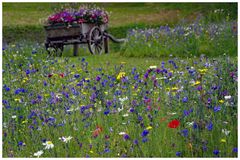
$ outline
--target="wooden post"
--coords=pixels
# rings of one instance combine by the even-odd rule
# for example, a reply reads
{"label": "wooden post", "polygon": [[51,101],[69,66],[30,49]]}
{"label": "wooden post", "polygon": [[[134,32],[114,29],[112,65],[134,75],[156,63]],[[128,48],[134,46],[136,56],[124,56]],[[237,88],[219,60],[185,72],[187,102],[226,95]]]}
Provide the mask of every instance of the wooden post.
{"label": "wooden post", "polygon": [[78,44],[74,44],[73,48],[74,46],[73,51],[73,55],[76,56],[78,55]]}

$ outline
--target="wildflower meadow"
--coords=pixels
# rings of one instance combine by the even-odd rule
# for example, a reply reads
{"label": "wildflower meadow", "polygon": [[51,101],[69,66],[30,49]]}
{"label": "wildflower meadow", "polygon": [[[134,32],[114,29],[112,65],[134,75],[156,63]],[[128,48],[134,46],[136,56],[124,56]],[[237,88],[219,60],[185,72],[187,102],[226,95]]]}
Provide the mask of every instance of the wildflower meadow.
{"label": "wildflower meadow", "polygon": [[[119,51],[101,55],[91,55],[87,52],[75,57],[68,56],[66,49],[62,57],[53,56],[49,57],[44,47],[44,43],[35,43],[17,42],[4,44],[2,50],[2,133],[3,157],[147,157],[229,157],[236,158],[238,154],[238,96],[237,36],[237,21],[226,19],[220,22],[209,22],[198,20],[191,23],[180,23],[175,26],[162,25],[154,28],[133,28],[127,32],[127,41],[120,45]],[[111,23],[111,16],[108,21]]]}

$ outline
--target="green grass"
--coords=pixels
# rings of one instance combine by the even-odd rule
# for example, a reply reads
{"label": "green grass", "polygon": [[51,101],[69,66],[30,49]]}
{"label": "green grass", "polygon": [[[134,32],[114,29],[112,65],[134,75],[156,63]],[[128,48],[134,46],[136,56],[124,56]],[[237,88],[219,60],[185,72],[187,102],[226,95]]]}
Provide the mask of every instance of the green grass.
{"label": "green grass", "polygon": [[[46,58],[46,53],[41,45],[16,44],[6,47],[3,53],[3,100],[9,101],[3,104],[3,157],[33,157],[34,153],[40,150],[44,151],[43,157],[119,157],[123,156],[132,157],[176,157],[176,152],[181,152],[181,157],[215,157],[213,150],[220,150],[219,157],[235,157],[238,155],[231,150],[237,146],[237,80],[228,73],[237,74],[237,57],[199,58],[190,57],[182,59],[170,57],[166,58],[131,58],[123,57],[116,53],[107,55],[90,55],[86,53],[78,57],[58,57]],[[123,111],[104,115],[107,101],[111,101],[119,108],[118,98],[128,97],[128,100],[123,103],[124,107]],[[156,66],[162,69],[163,62],[165,62],[165,69],[169,72],[158,74],[154,71],[149,72],[149,78],[143,78],[150,66]],[[109,79],[117,77],[119,71],[126,72],[127,82]],[[180,125],[177,129],[168,128],[168,123],[174,119],[181,121]],[[43,139],[53,142],[54,148],[46,151],[42,143]],[[148,142],[142,142],[141,134],[148,126],[152,126],[147,136]],[[98,124],[104,129],[97,138],[91,137]],[[66,144],[58,139],[62,136],[73,136],[72,140]],[[96,87],[96,92],[100,95],[93,103],[89,98],[95,91],[92,87]],[[125,132],[130,136],[130,140],[123,140],[123,136],[119,136],[119,132]],[[51,96],[58,95],[61,100],[51,104]],[[94,105],[91,109],[87,109],[82,113],[80,112],[81,106]],[[186,122],[196,122],[200,127],[195,129]],[[230,100],[224,100],[223,92],[232,96]],[[183,116],[183,111],[193,109],[189,116]],[[196,89],[199,85],[192,85],[198,81],[203,88],[200,92]],[[65,106],[76,110],[67,115]],[[143,116],[144,128],[138,121],[139,116]],[[33,103],[38,95],[42,96],[41,102]],[[182,129],[188,129],[188,134],[185,138],[182,134]],[[220,106],[222,110],[215,112],[211,107]],[[18,88],[24,88],[26,92],[14,93]],[[222,134],[222,128],[230,131],[229,135]],[[207,126],[212,121],[213,129],[209,131]],[[83,79],[91,81],[78,86]],[[119,96],[113,96],[117,90],[123,93]],[[168,60],[174,61],[178,67],[174,67]],[[188,102],[182,102],[182,98],[188,96]],[[145,97],[152,99],[149,103],[144,102]],[[154,87],[155,77],[160,86]],[[95,80],[97,75],[101,76],[101,82]],[[132,142],[136,139],[140,142],[137,146]],[[202,150],[203,145],[207,145],[207,151]],[[211,98],[211,105],[207,105],[208,98]],[[134,113],[129,112],[130,107],[135,109]],[[64,78],[59,77],[59,73],[64,73]],[[55,121],[46,120],[54,116]],[[108,153],[103,153],[106,148],[111,151]],[[207,69],[203,74],[198,70]],[[195,74],[189,74],[191,70],[195,70]],[[76,74],[80,74],[80,78],[74,78]],[[64,93],[69,93],[69,98],[65,97]],[[136,74],[139,74],[139,79],[135,80]],[[217,89],[211,89],[216,85],[220,87]],[[58,124],[65,122],[64,126],[58,126]],[[114,111],[113,104],[109,110]],[[133,67],[137,67],[133,75]],[[134,99],[138,105],[132,104]],[[49,79],[48,74],[54,74]],[[153,109],[147,110],[147,105]],[[227,141],[221,143],[221,138]],[[33,71],[28,75],[27,70]],[[105,135],[111,137],[106,140]],[[26,145],[19,145],[20,141]],[[45,81],[48,86],[43,86]],[[113,80],[113,86],[109,87]],[[37,51],[33,55],[32,51]],[[84,63],[81,58],[85,58]],[[163,77],[168,77],[164,81]],[[172,89],[177,88],[177,92]],[[33,112],[37,114],[31,116]],[[106,86],[102,85],[105,81]],[[124,116],[127,112],[128,116]]]}
{"label": "green grass", "polygon": [[[185,19],[191,22],[199,15],[207,16],[209,12],[218,9],[224,9],[226,13],[230,13],[230,19],[236,19],[237,15],[237,3],[96,3],[97,6],[104,7],[107,11],[111,12],[110,21],[110,31],[114,34],[120,35],[122,37],[126,34],[126,30],[134,26],[153,26],[168,25],[172,26],[178,23],[183,19]],[[44,41],[44,31],[42,27],[43,23],[43,20],[47,18],[54,10],[54,8],[59,8],[65,3],[3,3],[3,38],[5,42],[21,41],[21,39],[24,39],[32,41]],[[215,21],[212,18],[211,21]]]}

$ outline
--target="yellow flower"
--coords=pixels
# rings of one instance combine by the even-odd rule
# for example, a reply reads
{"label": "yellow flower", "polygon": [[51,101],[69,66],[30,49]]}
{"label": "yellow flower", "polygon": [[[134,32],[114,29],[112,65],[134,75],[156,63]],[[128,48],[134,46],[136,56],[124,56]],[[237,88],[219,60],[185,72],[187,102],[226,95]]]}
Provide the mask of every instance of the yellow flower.
{"label": "yellow flower", "polygon": [[195,86],[200,84],[200,81],[196,81],[192,86]]}
{"label": "yellow flower", "polygon": [[173,92],[178,90],[178,88],[177,87],[173,87],[172,90]]}
{"label": "yellow flower", "polygon": [[158,67],[156,66],[151,66],[148,68],[152,69],[156,69]]}
{"label": "yellow flower", "polygon": [[94,153],[91,149],[90,152],[90,153]]}
{"label": "yellow flower", "polygon": [[103,92],[107,95],[108,95],[108,92]]}
{"label": "yellow flower", "polygon": [[220,142],[222,143],[226,143],[226,139],[221,139]]}
{"label": "yellow flower", "polygon": [[17,98],[13,100],[20,102],[21,102],[21,99],[19,98]]}
{"label": "yellow flower", "polygon": [[224,100],[219,100],[219,103],[224,103]]}
{"label": "yellow flower", "polygon": [[125,76],[125,72],[120,72],[117,77],[117,80],[119,80],[123,77]]}
{"label": "yellow flower", "polygon": [[24,124],[28,122],[28,120],[24,120],[23,122],[22,120],[22,124]]}
{"label": "yellow flower", "polygon": [[204,74],[209,70],[207,69],[199,69],[198,72],[199,70],[200,74]]}
{"label": "yellow flower", "polygon": [[148,130],[152,129],[152,126],[148,126],[146,129]]}
{"label": "yellow flower", "polygon": [[121,61],[121,64],[125,64],[127,63],[123,61],[122,63]]}
{"label": "yellow flower", "polygon": [[46,97],[50,96],[50,94],[44,94],[45,98]]}

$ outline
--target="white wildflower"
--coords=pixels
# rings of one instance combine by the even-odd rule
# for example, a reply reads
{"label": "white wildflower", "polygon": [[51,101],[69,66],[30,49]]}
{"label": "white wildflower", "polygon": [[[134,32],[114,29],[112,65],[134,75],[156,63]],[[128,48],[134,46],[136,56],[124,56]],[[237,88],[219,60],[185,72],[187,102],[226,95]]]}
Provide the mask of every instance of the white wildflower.
{"label": "white wildflower", "polygon": [[123,109],[123,107],[119,108],[118,107],[118,112],[121,112]]}
{"label": "white wildflower", "polygon": [[12,118],[14,119],[18,116],[15,115],[13,115]]}
{"label": "white wildflower", "polygon": [[167,115],[174,115],[178,113],[175,112],[167,112]]}
{"label": "white wildflower", "polygon": [[50,149],[54,147],[54,143],[53,145],[52,141],[46,141],[45,143],[41,143],[45,146],[45,149]]}
{"label": "white wildflower", "polygon": [[125,132],[120,132],[119,135],[125,135],[127,133]]}
{"label": "white wildflower", "polygon": [[129,115],[128,114],[124,114],[123,117],[128,117]]}
{"label": "white wildflower", "polygon": [[34,152],[34,156],[38,157],[39,158],[44,152],[41,150],[39,151],[35,153]]}
{"label": "white wildflower", "polygon": [[226,129],[222,129],[222,133],[224,133],[227,137],[229,135],[230,131]]}
{"label": "white wildflower", "polygon": [[59,139],[64,142],[67,143],[74,137],[69,136],[67,137],[60,137]]}
{"label": "white wildflower", "polygon": [[224,96],[225,100],[227,100],[231,99],[231,95],[227,95],[229,96]]}
{"label": "white wildflower", "polygon": [[188,122],[186,123],[188,127],[189,125],[190,127],[193,126],[194,122]]}
{"label": "white wildflower", "polygon": [[156,66],[151,66],[148,68],[152,69],[156,69],[158,67]]}

